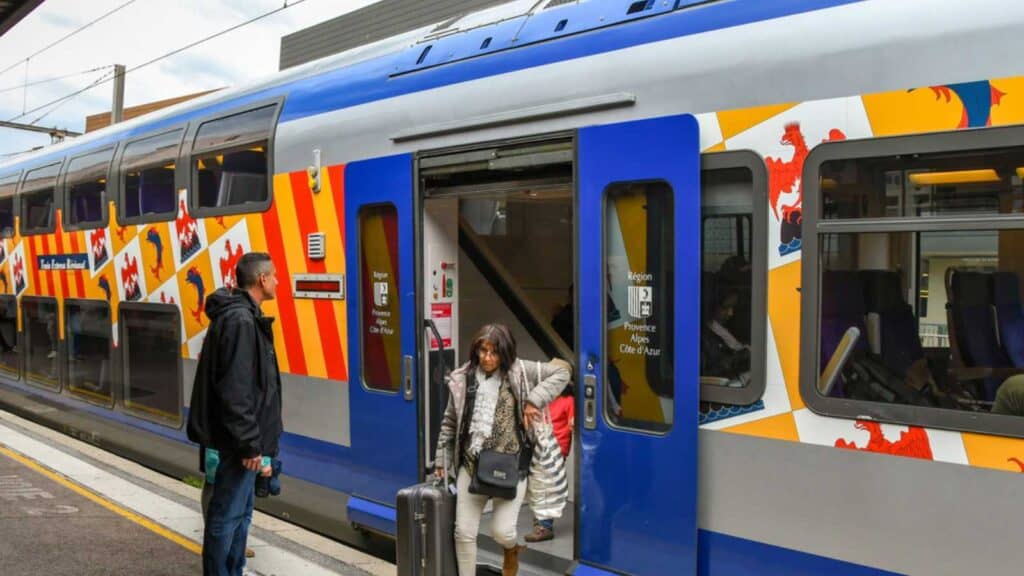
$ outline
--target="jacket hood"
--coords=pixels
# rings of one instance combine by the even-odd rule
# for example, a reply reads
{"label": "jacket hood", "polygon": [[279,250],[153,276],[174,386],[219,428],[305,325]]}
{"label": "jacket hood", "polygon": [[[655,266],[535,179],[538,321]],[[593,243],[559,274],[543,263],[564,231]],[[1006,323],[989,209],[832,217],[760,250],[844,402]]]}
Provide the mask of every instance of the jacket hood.
{"label": "jacket hood", "polygon": [[226,288],[220,288],[207,297],[205,304],[205,310],[206,314],[211,321],[224,314],[226,311],[242,307],[257,311],[259,311],[249,294],[243,291],[237,290],[230,290]]}

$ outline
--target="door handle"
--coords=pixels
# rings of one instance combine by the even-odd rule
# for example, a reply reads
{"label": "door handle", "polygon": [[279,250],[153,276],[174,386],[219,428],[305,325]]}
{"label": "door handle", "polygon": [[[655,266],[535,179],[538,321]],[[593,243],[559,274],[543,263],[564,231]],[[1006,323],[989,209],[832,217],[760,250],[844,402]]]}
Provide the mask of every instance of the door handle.
{"label": "door handle", "polygon": [[413,381],[414,359],[412,355],[403,355],[403,384],[405,400],[409,401],[413,400]]}
{"label": "door handle", "polygon": [[583,379],[584,405],[584,429],[593,430],[597,428],[596,407],[596,397],[597,379],[595,374],[586,374]]}

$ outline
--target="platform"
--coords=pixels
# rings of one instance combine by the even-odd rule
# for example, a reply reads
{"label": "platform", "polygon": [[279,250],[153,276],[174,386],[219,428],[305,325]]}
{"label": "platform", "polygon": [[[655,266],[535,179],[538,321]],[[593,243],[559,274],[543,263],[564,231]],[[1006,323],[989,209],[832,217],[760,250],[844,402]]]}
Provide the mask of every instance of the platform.
{"label": "platform", "polygon": [[[201,561],[202,520],[199,502],[200,490],[61,434],[0,411],[0,565],[5,576],[34,575],[64,576],[137,574],[176,575],[202,574]],[[256,511],[248,543],[256,555],[247,561],[247,571],[263,576],[394,575],[394,565]]]}

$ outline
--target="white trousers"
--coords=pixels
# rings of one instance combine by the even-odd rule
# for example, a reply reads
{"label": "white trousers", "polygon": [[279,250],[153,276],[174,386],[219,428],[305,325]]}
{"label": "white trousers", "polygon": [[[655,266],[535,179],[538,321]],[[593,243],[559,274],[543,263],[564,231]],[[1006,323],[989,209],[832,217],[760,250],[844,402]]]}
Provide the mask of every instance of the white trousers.
{"label": "white trousers", "polygon": [[[465,468],[460,466],[457,481],[456,522],[454,535],[458,568],[460,576],[472,576],[476,575],[477,540],[481,518],[486,504],[491,497],[469,493],[471,480]],[[519,482],[515,499],[509,500],[494,497],[491,530],[494,540],[505,549],[509,549],[517,545],[517,520],[525,493],[526,479]]]}

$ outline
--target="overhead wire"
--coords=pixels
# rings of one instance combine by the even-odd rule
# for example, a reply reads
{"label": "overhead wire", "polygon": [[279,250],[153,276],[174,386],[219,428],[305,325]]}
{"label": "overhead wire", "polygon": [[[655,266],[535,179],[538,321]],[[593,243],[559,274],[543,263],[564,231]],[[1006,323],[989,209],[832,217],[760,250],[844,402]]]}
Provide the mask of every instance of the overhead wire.
{"label": "overhead wire", "polygon": [[[308,0],[295,0],[291,2],[285,2],[282,6],[253,17],[247,20],[200,39],[170,51],[136,66],[126,69],[125,75],[151,65],[162,60],[229,33],[290,8],[306,2]],[[9,120],[11,122],[25,117],[36,112],[43,110],[55,104],[60,104],[85,92],[93,89],[112,80],[114,74],[108,73],[86,87],[27,111]]]}
{"label": "overhead wire", "polygon": [[53,82],[101,71],[109,68],[113,68],[114,65],[106,65],[71,73],[59,76],[30,82],[25,84],[18,85],[0,89],[0,94],[21,90],[25,88],[32,87]]}
{"label": "overhead wire", "polygon": [[68,34],[26,57],[18,60],[9,66],[0,71],[0,75],[9,71],[58,45],[68,39],[87,29],[97,23],[116,13],[139,0],[128,0],[122,4],[74,30]]}

